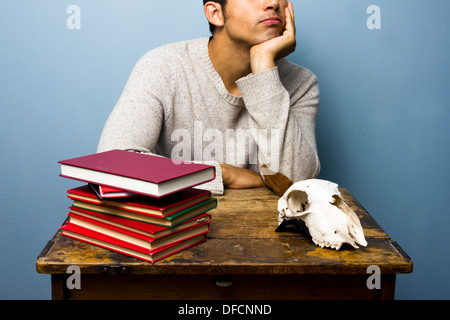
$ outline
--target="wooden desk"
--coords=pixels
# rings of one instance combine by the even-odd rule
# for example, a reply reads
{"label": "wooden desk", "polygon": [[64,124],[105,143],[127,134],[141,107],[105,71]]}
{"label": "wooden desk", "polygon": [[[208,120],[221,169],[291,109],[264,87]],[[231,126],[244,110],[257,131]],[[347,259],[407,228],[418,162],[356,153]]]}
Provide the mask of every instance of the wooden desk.
{"label": "wooden desk", "polygon": [[[344,199],[360,217],[368,244],[366,248],[355,249],[349,246],[337,251],[318,247],[301,234],[290,232],[276,233],[278,215],[277,206],[278,197],[267,188],[248,190],[227,190],[224,196],[218,197],[218,208],[212,211],[211,231],[207,241],[154,264],[149,263],[62,236],[57,232],[38,257],[36,265],[38,273],[51,274],[53,299],[204,299],[268,299],[394,299],[396,274],[412,272],[412,261],[396,242],[389,237],[369,214],[346,189],[340,188]],[[81,290],[69,290],[66,285],[67,267],[77,265],[81,271]],[[381,268],[381,289],[368,289],[366,283],[371,274],[367,274],[367,268],[373,264]]]}

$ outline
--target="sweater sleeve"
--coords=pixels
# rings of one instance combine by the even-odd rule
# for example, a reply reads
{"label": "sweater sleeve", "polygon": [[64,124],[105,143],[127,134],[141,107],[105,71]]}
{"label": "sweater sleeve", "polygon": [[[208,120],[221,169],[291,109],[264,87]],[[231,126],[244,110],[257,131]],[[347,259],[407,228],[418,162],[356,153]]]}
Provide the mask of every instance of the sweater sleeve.
{"label": "sweater sleeve", "polygon": [[258,162],[260,167],[265,164],[271,171],[283,173],[294,182],[316,177],[320,171],[320,167],[315,136],[315,123],[319,105],[319,89],[316,76],[306,69],[301,68],[289,77],[290,85],[290,93],[280,80],[279,71],[279,66],[266,71],[239,79],[237,83],[244,99],[245,105],[250,115],[250,127],[258,148]]}

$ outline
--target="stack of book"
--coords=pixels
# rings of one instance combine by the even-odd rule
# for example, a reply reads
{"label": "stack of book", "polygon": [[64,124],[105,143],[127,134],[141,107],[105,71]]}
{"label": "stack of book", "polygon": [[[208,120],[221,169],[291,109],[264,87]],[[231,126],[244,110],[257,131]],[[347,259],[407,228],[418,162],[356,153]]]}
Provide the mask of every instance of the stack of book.
{"label": "stack of book", "polygon": [[167,158],[118,150],[114,150],[61,161],[61,176],[85,182],[82,186],[68,190],[68,197],[73,201],[66,222],[60,229],[63,235],[147,261],[155,262],[206,240],[210,227],[211,215],[209,211],[217,207],[217,200],[211,196],[211,191],[196,189],[195,186],[212,180],[215,176],[215,168],[208,165],[173,161]]}

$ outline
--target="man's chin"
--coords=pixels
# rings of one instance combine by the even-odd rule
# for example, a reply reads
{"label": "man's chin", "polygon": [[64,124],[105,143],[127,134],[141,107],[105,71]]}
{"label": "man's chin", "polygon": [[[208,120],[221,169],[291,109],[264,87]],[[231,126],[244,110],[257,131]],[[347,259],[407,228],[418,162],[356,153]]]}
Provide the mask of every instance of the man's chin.
{"label": "man's chin", "polygon": [[269,29],[271,30],[267,30],[264,34],[259,37],[258,38],[255,44],[255,45],[260,44],[267,41],[271,40],[282,35],[278,30],[274,29]]}

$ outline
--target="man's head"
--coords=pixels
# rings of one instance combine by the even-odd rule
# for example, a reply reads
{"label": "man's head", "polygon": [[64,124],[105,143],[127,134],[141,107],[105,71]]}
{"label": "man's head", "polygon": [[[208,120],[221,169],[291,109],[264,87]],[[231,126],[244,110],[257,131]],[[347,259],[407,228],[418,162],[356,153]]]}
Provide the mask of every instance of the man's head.
{"label": "man's head", "polygon": [[285,28],[285,9],[288,4],[288,0],[203,0],[204,6],[204,10],[209,22],[211,31],[213,35],[219,31],[234,42],[245,43],[250,45],[254,45],[269,40],[282,34]]}

